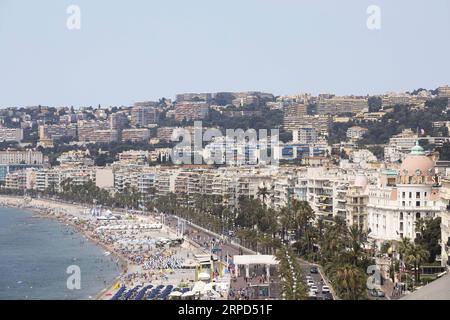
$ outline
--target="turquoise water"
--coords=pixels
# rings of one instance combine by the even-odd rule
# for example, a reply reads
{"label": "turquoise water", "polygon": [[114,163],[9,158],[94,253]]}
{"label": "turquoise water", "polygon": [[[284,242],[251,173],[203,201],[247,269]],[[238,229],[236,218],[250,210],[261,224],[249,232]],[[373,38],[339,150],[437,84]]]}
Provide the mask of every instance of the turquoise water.
{"label": "turquoise water", "polygon": [[[110,285],[121,272],[115,257],[104,255],[104,250],[86,239],[82,234],[76,232],[73,227],[62,224],[55,220],[33,217],[32,213],[18,209],[0,208],[0,300],[17,299],[78,299],[87,299],[94,298],[101,290]],[[66,272],[68,267],[74,265],[79,266],[81,288],[72,290],[67,288],[67,280],[71,275]]]}

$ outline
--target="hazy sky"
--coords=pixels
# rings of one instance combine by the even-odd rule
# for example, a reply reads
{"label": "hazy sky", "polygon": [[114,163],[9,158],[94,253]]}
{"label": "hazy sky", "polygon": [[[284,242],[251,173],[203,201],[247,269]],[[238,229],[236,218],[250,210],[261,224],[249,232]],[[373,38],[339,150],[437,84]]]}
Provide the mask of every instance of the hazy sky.
{"label": "hazy sky", "polygon": [[[136,101],[156,99],[163,96],[171,98],[177,93],[256,90],[272,92],[277,95],[304,92],[318,93],[359,94],[412,90],[416,88],[435,88],[443,84],[450,84],[450,0],[368,0],[106,0],[0,0],[0,106],[52,105],[128,105]],[[67,30],[67,7],[72,4],[80,5],[81,13],[81,30]],[[373,4],[381,7],[381,30],[369,30],[366,25],[368,6]]]}

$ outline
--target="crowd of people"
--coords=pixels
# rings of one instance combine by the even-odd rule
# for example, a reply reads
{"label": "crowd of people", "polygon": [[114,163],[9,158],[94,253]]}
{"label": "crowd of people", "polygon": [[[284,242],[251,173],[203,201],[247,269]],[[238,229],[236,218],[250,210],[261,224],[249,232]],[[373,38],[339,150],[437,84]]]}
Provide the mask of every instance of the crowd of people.
{"label": "crowd of people", "polygon": [[151,256],[148,260],[144,262],[144,270],[169,269],[174,270],[182,268],[184,261],[184,259],[175,255],[171,252],[163,251],[159,251]]}

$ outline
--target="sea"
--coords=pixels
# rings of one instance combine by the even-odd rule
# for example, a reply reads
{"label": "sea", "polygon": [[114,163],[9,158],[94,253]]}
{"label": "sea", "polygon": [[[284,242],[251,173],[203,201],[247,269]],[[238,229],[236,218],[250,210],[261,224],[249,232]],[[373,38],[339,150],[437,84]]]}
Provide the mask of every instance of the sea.
{"label": "sea", "polygon": [[116,277],[120,275],[120,268],[116,257],[110,255],[101,247],[90,241],[73,227],[54,220],[35,216],[31,212],[18,209],[0,207],[0,300],[85,300],[94,299],[105,288],[112,285]]}

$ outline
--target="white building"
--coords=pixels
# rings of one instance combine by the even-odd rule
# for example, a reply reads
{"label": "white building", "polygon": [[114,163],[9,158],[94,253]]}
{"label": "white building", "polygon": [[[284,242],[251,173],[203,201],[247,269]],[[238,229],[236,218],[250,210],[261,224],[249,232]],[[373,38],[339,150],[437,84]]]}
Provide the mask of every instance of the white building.
{"label": "white building", "polygon": [[347,131],[347,138],[351,140],[358,140],[362,138],[367,133],[368,129],[366,128],[361,127],[357,126],[356,126],[349,128]]}
{"label": "white building", "polygon": [[0,151],[0,164],[17,164],[38,165],[42,165],[44,162],[44,157],[41,151],[25,150],[26,151],[9,150],[5,151]]}
{"label": "white building", "polygon": [[418,135],[414,133],[411,129],[404,129],[403,132],[390,138],[389,144],[385,147],[384,156],[386,162],[395,162],[403,159],[407,156],[410,151],[416,144],[418,140]]}
{"label": "white building", "polygon": [[399,171],[393,170],[385,170],[381,173],[378,184],[369,187],[368,222],[368,226],[371,231],[369,236],[379,244],[388,240],[400,240],[406,237],[412,240],[416,238],[415,222],[420,218],[433,218],[438,216],[440,211],[440,188],[439,188],[433,160],[425,155],[423,148],[417,144],[403,162]]}
{"label": "white building", "polygon": [[293,141],[294,143],[307,144],[316,143],[318,140],[318,136],[316,128],[304,126],[305,127],[300,127],[299,129],[293,130]]}
{"label": "white building", "polygon": [[23,129],[19,128],[0,128],[0,141],[15,142],[21,142],[23,139]]}
{"label": "white building", "polygon": [[450,262],[449,258],[450,254],[450,179],[443,179],[442,182],[441,199],[442,197],[442,205],[441,220],[442,218],[441,227],[441,262],[442,266],[446,266],[450,269]]}

